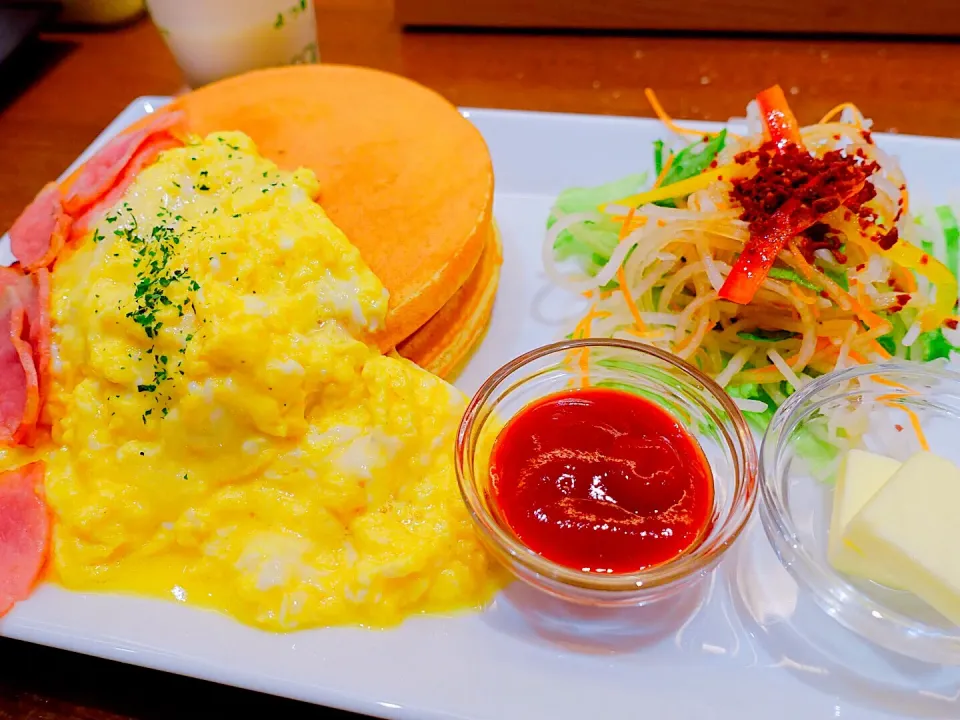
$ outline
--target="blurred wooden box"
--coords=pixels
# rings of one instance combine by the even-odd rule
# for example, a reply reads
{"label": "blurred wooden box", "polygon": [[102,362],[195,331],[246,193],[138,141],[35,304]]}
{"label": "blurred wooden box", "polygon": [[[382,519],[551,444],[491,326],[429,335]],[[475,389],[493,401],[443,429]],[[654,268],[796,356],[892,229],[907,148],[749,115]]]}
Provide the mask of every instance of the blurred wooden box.
{"label": "blurred wooden box", "polygon": [[960,0],[569,0],[395,0],[396,17],[404,27],[465,27],[565,29],[754,32],[960,36]]}

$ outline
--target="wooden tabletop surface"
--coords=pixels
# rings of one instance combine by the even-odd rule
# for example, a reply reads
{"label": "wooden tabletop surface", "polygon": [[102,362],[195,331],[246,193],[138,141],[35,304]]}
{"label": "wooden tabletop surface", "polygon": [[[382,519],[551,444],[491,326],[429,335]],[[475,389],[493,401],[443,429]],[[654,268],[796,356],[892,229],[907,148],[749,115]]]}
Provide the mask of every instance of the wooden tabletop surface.
{"label": "wooden tabletop surface", "polygon": [[[722,120],[743,113],[745,102],[759,90],[777,81],[784,87],[800,120],[812,122],[836,103],[852,98],[874,119],[877,130],[960,137],[960,115],[954,102],[960,95],[960,43],[868,39],[619,35],[454,33],[401,33],[393,23],[389,0],[319,0],[318,13],[320,47],[323,61],[367,65],[400,73],[433,88],[460,105],[602,114],[651,115],[641,89],[654,86],[667,110],[676,117]],[[0,73],[0,229],[8,226],[43,183],[57,176],[135,96],[175,94],[183,85],[177,69],[153,26],[146,19],[121,30],[92,33],[51,34]],[[347,718],[343,715],[296,703],[0,639],[0,718],[29,718],[33,720],[224,717]]]}

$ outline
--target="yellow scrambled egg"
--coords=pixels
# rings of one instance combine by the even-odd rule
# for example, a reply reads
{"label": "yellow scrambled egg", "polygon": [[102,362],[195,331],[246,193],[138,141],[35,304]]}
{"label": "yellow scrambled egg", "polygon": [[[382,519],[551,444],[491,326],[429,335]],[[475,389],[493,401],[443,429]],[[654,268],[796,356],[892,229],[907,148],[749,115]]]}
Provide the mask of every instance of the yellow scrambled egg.
{"label": "yellow scrambled egg", "polygon": [[143,593],[221,610],[246,622],[277,631],[347,622],[386,626],[411,614],[481,606],[496,589],[496,574],[479,544],[457,490],[453,467],[454,432],[466,399],[449,385],[399,357],[384,357],[361,340],[384,321],[388,295],[357,252],[314,201],[317,182],[311,171],[284,172],[258,154],[251,140],[240,133],[219,133],[167,153],[143,173],[79,251],[59,263],[53,276],[54,374],[49,413],[55,420],[46,491],[56,515],[53,562],[54,578],[71,589]]}

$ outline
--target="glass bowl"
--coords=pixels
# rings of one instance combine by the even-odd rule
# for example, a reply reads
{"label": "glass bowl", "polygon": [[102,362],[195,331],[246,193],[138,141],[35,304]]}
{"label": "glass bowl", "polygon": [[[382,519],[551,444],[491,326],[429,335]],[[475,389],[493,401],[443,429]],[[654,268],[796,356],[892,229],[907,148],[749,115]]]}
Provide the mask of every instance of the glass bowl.
{"label": "glass bowl", "polygon": [[[519,579],[564,600],[595,606],[638,606],[664,598],[696,582],[711,569],[739,535],[754,506],[757,488],[756,473],[757,458],[753,439],[741,412],[717,384],[681,359],[653,347],[624,340],[590,339],[561,342],[537,348],[504,365],[484,383],[472,400],[462,420],[457,438],[456,465],[460,490],[482,539],[494,555]],[[617,388],[635,392],[659,404],[686,427],[698,441],[711,468],[714,487],[714,506],[701,540],[670,561],[636,573],[600,574],[571,569],[542,557],[522,543],[501,516],[493,497],[488,468],[494,441],[506,422],[530,403],[553,393],[585,386]]]}
{"label": "glass bowl", "polygon": [[822,609],[846,628],[887,649],[921,661],[945,664],[960,664],[960,629],[908,592],[840,574],[827,560],[827,544],[832,506],[834,477],[844,450],[856,448],[881,454],[903,461],[922,447],[911,422],[916,417],[931,451],[957,463],[960,459],[960,373],[934,366],[885,363],[858,367],[821,376],[791,396],[776,412],[764,436],[760,451],[761,519],[765,532],[782,564]]}

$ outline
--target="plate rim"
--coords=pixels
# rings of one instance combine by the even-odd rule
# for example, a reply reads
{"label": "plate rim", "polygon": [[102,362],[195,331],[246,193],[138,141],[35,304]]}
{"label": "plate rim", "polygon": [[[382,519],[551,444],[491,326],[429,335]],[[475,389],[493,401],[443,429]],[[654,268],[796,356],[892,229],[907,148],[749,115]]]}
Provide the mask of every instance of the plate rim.
{"label": "plate rim", "polygon": [[[247,689],[370,716],[401,720],[469,720],[474,716],[438,710],[419,704],[400,705],[339,690],[332,684],[310,686],[278,676],[267,677],[261,672],[230,669],[226,679],[211,661],[200,658],[163,652],[155,648],[135,648],[132,641],[124,642],[122,636],[114,638],[114,642],[91,640],[57,631],[54,627],[42,627],[42,623],[26,621],[14,625],[0,619],[0,636],[162,671]],[[460,111],[465,117],[498,121],[569,122],[626,126],[663,127],[657,118],[581,113],[559,113],[539,111],[462,107]],[[102,130],[58,178],[63,179],[131,122],[170,102],[173,97],[146,95],[135,98]],[[925,145],[945,143],[955,149],[960,147],[960,139],[901,134],[875,133],[875,137]],[[707,130],[728,126],[727,122],[681,121],[691,127]],[[136,603],[141,598],[123,598]],[[197,612],[196,608],[184,608],[190,612]]]}

